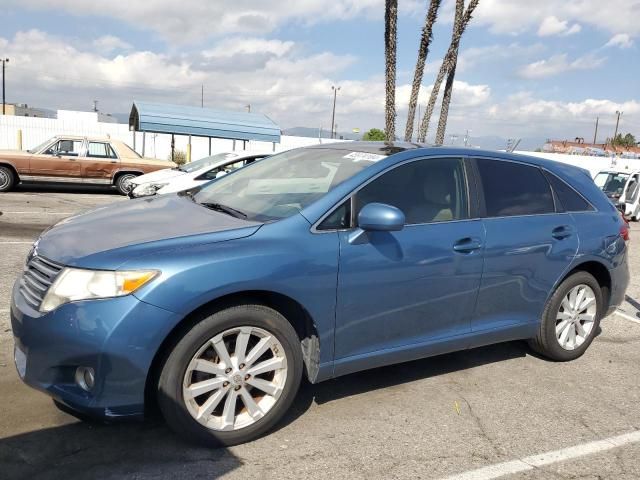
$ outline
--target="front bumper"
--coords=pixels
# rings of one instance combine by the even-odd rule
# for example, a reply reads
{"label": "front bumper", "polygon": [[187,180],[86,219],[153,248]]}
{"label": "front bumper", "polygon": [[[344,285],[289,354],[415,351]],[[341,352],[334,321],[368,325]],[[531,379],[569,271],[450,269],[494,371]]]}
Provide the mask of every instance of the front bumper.
{"label": "front bumper", "polygon": [[[104,300],[93,300],[70,303],[46,314],[38,312],[25,302],[20,293],[17,281],[13,290],[10,314],[15,343],[15,360],[18,373],[25,383],[49,395],[59,402],[80,413],[95,417],[108,418],[140,416],[144,413],[144,402],[146,379],[154,357],[165,338],[180,319],[179,315],[141,301],[132,295]],[[95,387],[87,393],[75,383],[74,374],[78,366],[92,367],[95,371]]]}

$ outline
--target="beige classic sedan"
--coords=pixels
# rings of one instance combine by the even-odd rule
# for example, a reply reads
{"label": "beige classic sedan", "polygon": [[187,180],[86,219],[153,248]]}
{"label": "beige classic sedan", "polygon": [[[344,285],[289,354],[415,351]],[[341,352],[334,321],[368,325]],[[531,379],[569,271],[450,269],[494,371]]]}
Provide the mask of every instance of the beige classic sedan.
{"label": "beige classic sedan", "polygon": [[0,151],[0,192],[10,191],[16,184],[33,182],[54,184],[65,183],[74,183],[115,186],[121,194],[126,195],[131,187],[131,180],[137,176],[175,166],[172,162],[142,157],[122,141],[106,138],[96,138],[69,136],[57,136],[30,150],[24,151]]}

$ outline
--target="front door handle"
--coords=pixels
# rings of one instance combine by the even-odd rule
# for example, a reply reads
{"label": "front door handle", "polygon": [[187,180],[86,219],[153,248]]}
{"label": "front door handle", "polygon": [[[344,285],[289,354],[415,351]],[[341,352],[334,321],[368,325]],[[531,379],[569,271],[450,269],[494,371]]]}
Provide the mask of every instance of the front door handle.
{"label": "front door handle", "polygon": [[464,253],[470,253],[474,251],[482,248],[482,243],[480,239],[473,237],[466,237],[456,241],[453,245],[453,250],[457,252]]}
{"label": "front door handle", "polygon": [[572,226],[568,225],[564,225],[556,227],[552,231],[552,237],[556,239],[561,240],[571,236],[574,232],[574,228]]}

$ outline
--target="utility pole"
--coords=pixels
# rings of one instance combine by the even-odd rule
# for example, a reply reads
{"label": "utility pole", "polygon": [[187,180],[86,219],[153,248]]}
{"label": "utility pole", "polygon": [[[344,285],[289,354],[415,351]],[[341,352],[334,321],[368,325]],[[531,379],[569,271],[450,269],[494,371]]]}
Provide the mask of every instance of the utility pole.
{"label": "utility pole", "polygon": [[250,104],[246,104],[245,107],[247,108],[247,112],[250,113],[251,113],[251,106]]}
{"label": "utility pole", "polygon": [[201,84],[201,108],[205,107],[204,106],[204,86],[205,85]]}
{"label": "utility pole", "polygon": [[618,132],[620,117],[623,113],[622,111],[616,111],[617,118],[614,136],[613,138],[613,142],[615,143]]}
{"label": "utility pole", "polygon": [[1,58],[2,64],[2,114],[5,115],[5,64],[9,62],[9,58],[3,58],[2,60]]}
{"label": "utility pole", "polygon": [[599,117],[597,117],[596,120],[594,136],[593,142],[594,146],[595,146],[597,139],[598,127],[599,121]]}
{"label": "utility pole", "polygon": [[331,138],[334,139],[336,134],[335,129],[336,131],[335,124],[335,115],[336,101],[337,93],[341,88],[340,86],[336,87],[332,85],[332,89],[334,94],[333,103],[332,115],[331,124]]}
{"label": "utility pole", "polygon": [[97,103],[98,105],[98,100],[95,100],[94,98],[93,103],[93,112],[98,112]]}

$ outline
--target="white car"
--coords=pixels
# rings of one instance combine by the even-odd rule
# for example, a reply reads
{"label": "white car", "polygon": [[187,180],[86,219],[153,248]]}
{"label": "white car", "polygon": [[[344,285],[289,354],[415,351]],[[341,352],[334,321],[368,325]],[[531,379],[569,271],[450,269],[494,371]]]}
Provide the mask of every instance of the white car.
{"label": "white car", "polygon": [[269,154],[262,154],[240,155],[236,153],[221,153],[212,156],[203,158],[181,166],[175,169],[168,169],[137,177],[130,193],[130,198],[136,198],[155,195],[179,192],[198,186],[267,156]]}
{"label": "white car", "polygon": [[604,191],[604,192],[618,208],[622,211],[625,216],[633,221],[638,221],[640,218],[640,171],[626,171],[606,170],[598,173],[594,178],[596,185]]}

